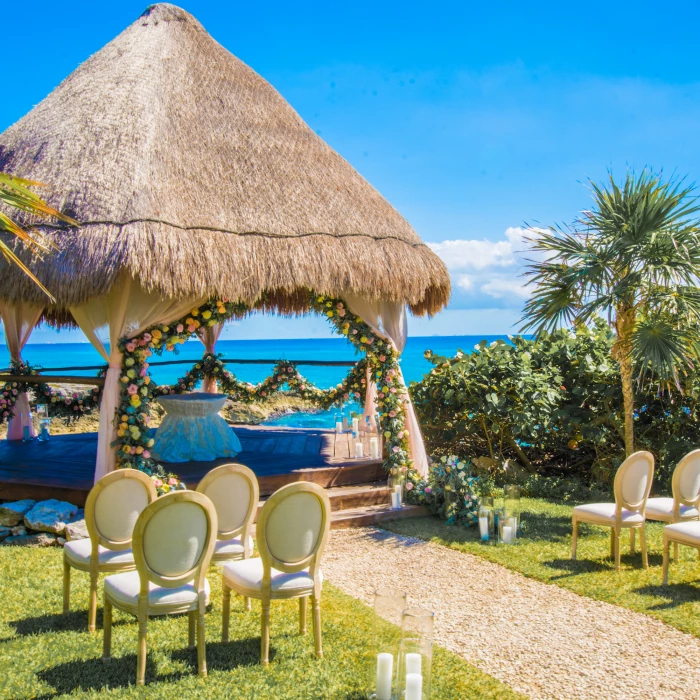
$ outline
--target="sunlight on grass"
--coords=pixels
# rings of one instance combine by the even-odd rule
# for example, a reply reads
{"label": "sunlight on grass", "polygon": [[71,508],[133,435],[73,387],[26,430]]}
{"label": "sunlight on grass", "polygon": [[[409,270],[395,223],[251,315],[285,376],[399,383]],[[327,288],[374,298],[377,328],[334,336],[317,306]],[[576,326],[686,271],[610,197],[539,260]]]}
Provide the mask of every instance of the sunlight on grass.
{"label": "sunlight on grass", "polygon": [[[243,612],[241,599],[232,600],[231,642],[220,643],[221,623],[220,575],[213,568],[208,576],[212,586],[212,607],[206,618],[209,678],[201,679],[196,676],[196,652],[187,650],[187,617],[152,618],[149,622],[147,685],[145,692],[135,687],[137,625],[132,617],[115,611],[111,663],[102,664],[102,629],[91,635],[87,631],[88,576],[75,573],[73,577],[71,614],[61,615],[61,595],[62,555],[59,549],[42,550],[0,546],[0,590],[3,602],[0,612],[0,699],[76,697],[125,697],[172,698],[247,698],[360,700],[367,685],[369,643],[373,627],[373,612],[366,606],[329,585],[325,585],[322,599],[324,659],[314,657],[310,618],[307,637],[298,636],[298,605],[295,601],[274,602],[272,609],[271,664],[267,670],[259,665],[259,606],[254,601],[252,613]],[[444,649],[435,649],[433,697],[447,700],[467,698],[521,698],[507,687]],[[102,624],[101,606],[98,612],[98,627]]]}
{"label": "sunlight on grass", "polygon": [[700,564],[696,550],[680,547],[680,563],[671,563],[668,587],[662,586],[662,523],[647,522],[647,535],[650,567],[642,570],[638,536],[635,555],[630,555],[628,534],[624,531],[621,539],[623,552],[620,572],[615,572],[610,556],[610,529],[581,524],[579,528],[579,542],[576,562],[571,560],[571,515],[573,508],[538,499],[523,499],[523,536],[513,546],[481,544],[478,538],[478,529],[473,527],[448,526],[433,517],[406,519],[381,524],[386,529],[395,533],[420,538],[485,558],[536,579],[557,585],[580,594],[652,615],[686,632],[700,636]]}

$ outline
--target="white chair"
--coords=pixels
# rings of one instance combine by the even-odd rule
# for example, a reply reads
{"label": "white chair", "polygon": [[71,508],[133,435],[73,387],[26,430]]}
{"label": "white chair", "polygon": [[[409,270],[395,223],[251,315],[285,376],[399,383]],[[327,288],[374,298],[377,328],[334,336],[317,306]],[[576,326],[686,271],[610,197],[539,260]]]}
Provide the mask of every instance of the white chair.
{"label": "white chair", "polygon": [[63,613],[68,613],[70,608],[70,586],[71,568],[90,573],[90,592],[88,622],[88,631],[95,631],[96,622],[98,573],[111,573],[136,569],[131,547],[133,528],[140,514],[157,496],[153,480],[141,471],[133,469],[120,469],[104,476],[95,484],[88,495],[85,507],[85,518],[89,539],[69,541],[64,544]]}
{"label": "white chair", "polygon": [[322,579],[320,562],[330,527],[330,502],[325,491],[314,483],[299,482],[285,486],[272,495],[263,506],[257,525],[257,544],[260,557],[225,564],[223,570],[223,618],[222,640],[227,643],[229,634],[230,594],[232,590],[243,597],[260,599],[262,604],[261,623],[261,663],[269,665],[270,600],[300,598],[300,634],[306,633],[306,604],[308,596],[312,598],[315,650],[317,657],[322,657],[320,606]]}
{"label": "white chair", "polygon": [[210,471],[199,483],[196,490],[206,495],[213,503],[217,514],[218,530],[212,562],[219,562],[250,558],[253,548],[251,532],[257,509],[259,498],[259,485],[254,472],[244,465],[233,463],[220,466]]}
{"label": "white chair", "polygon": [[652,453],[641,451],[629,456],[618,469],[614,481],[615,503],[601,503],[576,506],[573,512],[572,559],[576,559],[579,521],[611,528],[611,556],[614,560],[616,570],[620,569],[620,533],[623,528],[630,528],[630,551],[634,554],[634,531],[640,529],[641,548],[643,567],[648,568],[648,562],[645,529],[645,507],[653,480],[654,460]]}
{"label": "white chair", "polygon": [[161,497],[146,508],[136,522],[133,538],[133,552],[137,570],[107,577],[104,584],[104,636],[103,661],[110,661],[111,643],[112,611],[114,607],[138,617],[139,631],[137,662],[137,684],[144,685],[145,679],[147,624],[149,616],[189,612],[189,648],[194,648],[195,625],[197,630],[198,670],[200,676],[207,676],[206,663],[204,617],[210,594],[206,573],[212,557],[217,529],[216,511],[210,500],[201,493],[189,491],[176,491]]}
{"label": "white chair", "polygon": [[675,552],[675,560],[678,561],[678,544],[698,549],[700,556],[700,521],[695,521],[690,521],[674,523],[664,527],[663,540],[663,584],[668,585],[669,561],[669,551],[670,545],[673,541]]}

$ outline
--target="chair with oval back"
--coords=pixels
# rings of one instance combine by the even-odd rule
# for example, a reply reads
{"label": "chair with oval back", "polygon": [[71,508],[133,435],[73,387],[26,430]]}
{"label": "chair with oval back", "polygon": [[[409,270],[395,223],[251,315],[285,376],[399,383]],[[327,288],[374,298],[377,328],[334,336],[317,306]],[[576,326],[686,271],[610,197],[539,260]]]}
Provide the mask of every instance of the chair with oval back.
{"label": "chair with oval back", "polygon": [[104,584],[104,637],[103,660],[109,662],[111,651],[112,608],[115,607],[138,617],[139,631],[137,662],[137,684],[142,685],[145,681],[147,623],[149,616],[189,612],[189,647],[194,648],[195,626],[197,631],[198,668],[200,676],[207,676],[204,625],[204,616],[210,593],[206,572],[212,557],[217,529],[217,518],[214,506],[204,494],[190,491],[177,491],[161,497],[143,511],[134,527],[133,548],[136,570],[107,577]]}
{"label": "chair with oval back", "polygon": [[645,527],[645,507],[653,481],[654,459],[651,453],[641,450],[629,456],[618,469],[614,481],[615,503],[602,503],[581,505],[574,508],[572,519],[573,530],[572,541],[572,559],[576,559],[578,532],[578,522],[584,522],[611,528],[611,556],[614,560],[616,570],[620,569],[620,533],[623,528],[630,528],[630,551],[634,554],[634,531],[640,529],[641,548],[643,567],[648,567]]}
{"label": "chair with oval back", "polygon": [[97,481],[88,495],[85,507],[85,518],[89,539],[67,541],[64,546],[63,613],[68,613],[70,605],[70,586],[71,568],[90,573],[90,591],[88,629],[94,632],[96,620],[98,575],[104,573],[134,570],[135,564],[131,548],[133,528],[140,514],[157,496],[153,480],[141,471],[132,469],[120,469],[106,475]]}
{"label": "chair with oval back", "polygon": [[212,561],[217,562],[250,558],[253,548],[253,539],[250,535],[257,510],[259,495],[259,485],[254,472],[244,465],[233,463],[218,466],[210,471],[198,484],[196,490],[207,495],[215,506],[218,522],[217,538]]}
{"label": "chair with oval back", "polygon": [[230,594],[232,590],[243,597],[260,599],[262,604],[261,625],[261,664],[269,664],[270,600],[300,598],[300,634],[306,633],[306,604],[308,596],[312,598],[315,650],[318,657],[322,656],[320,601],[322,581],[320,562],[330,527],[330,502],[325,490],[313,483],[297,482],[283,487],[271,496],[263,506],[257,525],[257,545],[261,557],[226,563],[223,570],[223,601],[222,640],[227,643],[229,632]]}

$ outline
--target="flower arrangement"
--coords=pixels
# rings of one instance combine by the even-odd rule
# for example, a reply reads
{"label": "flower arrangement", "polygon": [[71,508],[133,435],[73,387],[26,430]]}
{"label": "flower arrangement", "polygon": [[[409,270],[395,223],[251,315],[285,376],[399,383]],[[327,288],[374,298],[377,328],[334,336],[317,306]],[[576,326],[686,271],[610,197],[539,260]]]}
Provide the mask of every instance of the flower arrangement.
{"label": "flower arrangement", "polygon": [[[14,407],[20,393],[26,390],[26,385],[19,382],[6,382],[0,392],[0,424],[4,423],[14,416]],[[31,368],[28,364],[21,362],[11,361],[11,370],[13,374],[18,375],[36,374],[36,371]]]}
{"label": "flower arrangement", "polygon": [[428,505],[434,513],[445,518],[447,524],[459,524],[470,525],[478,522],[480,479],[472,475],[470,460],[462,460],[455,456],[443,456],[432,464],[427,479],[419,480],[415,485],[410,500],[415,503]]}
{"label": "flower arrangement", "polygon": [[360,317],[352,313],[343,300],[322,295],[311,295],[311,305],[319,314],[324,315],[339,333],[345,336],[360,352],[365,353],[370,369],[372,378],[377,384],[377,405],[380,415],[380,424],[386,446],[384,464],[387,471],[393,475],[402,474],[406,480],[406,487],[409,493],[420,479],[412,464],[409,454],[408,433],[405,424],[405,405],[408,399],[406,390],[399,367],[399,354],[391,342],[377,336],[370,326]]}

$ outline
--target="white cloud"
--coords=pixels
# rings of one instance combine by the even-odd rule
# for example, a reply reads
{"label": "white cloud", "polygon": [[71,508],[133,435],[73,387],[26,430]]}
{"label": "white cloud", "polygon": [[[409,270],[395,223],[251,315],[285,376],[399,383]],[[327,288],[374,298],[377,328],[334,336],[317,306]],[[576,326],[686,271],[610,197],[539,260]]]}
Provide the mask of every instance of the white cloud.
{"label": "white cloud", "polygon": [[428,244],[433,251],[444,261],[452,277],[453,291],[452,308],[487,308],[493,306],[495,298],[502,308],[520,309],[524,300],[528,298],[530,291],[522,275],[527,259],[535,256],[530,250],[529,240],[538,236],[544,230],[539,228],[508,227],[499,240],[477,239],[453,239]]}

